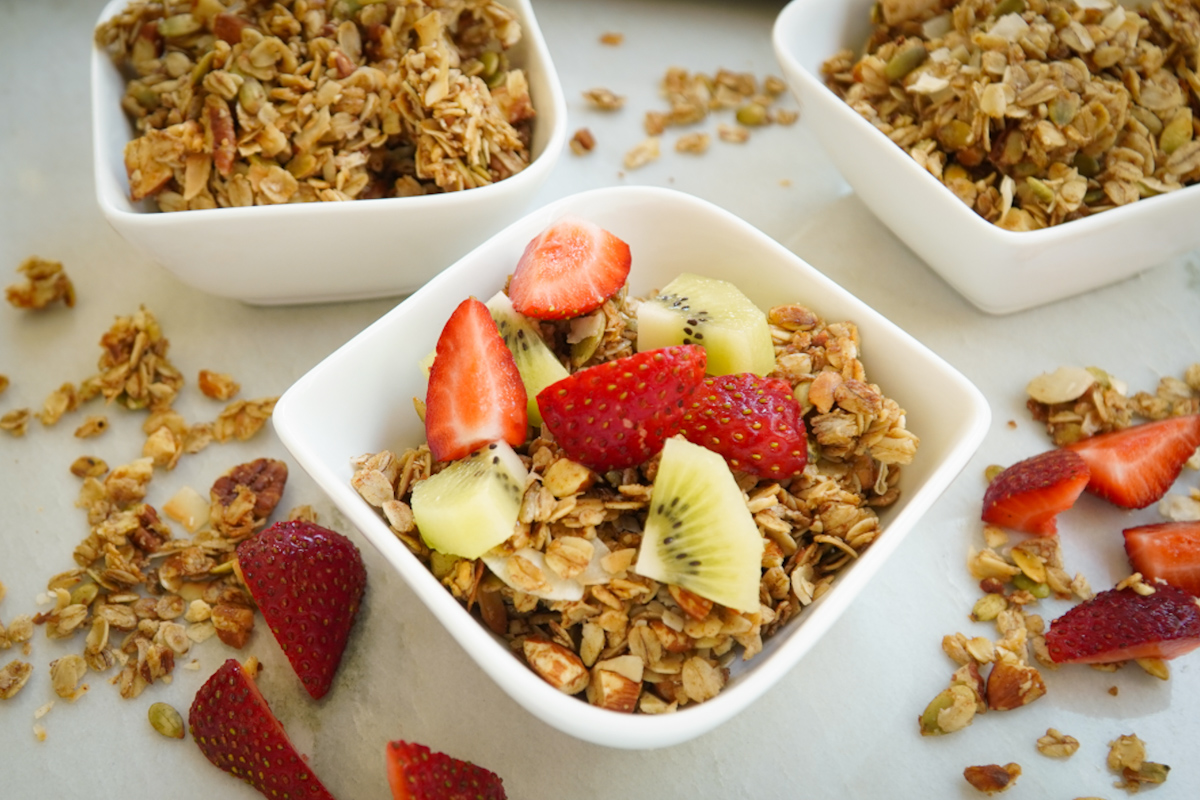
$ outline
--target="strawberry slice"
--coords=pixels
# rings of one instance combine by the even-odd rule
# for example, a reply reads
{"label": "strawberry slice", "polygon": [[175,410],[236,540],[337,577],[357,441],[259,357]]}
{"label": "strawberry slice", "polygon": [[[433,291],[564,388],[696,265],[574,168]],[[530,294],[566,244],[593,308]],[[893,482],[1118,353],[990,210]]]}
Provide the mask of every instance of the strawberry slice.
{"label": "strawberry slice", "polygon": [[1057,533],[1056,517],[1058,513],[1071,507],[1088,484],[1090,474],[1087,462],[1073,450],[1058,449],[1045,452],[1011,465],[992,480],[984,495],[982,516],[983,522],[1041,536],[1051,536]]}
{"label": "strawberry slice", "polygon": [[327,693],[341,660],[366,585],[366,573],[359,549],[342,534],[305,521],[288,521],[276,523],[237,546],[237,565],[241,576],[272,632],[310,695],[318,700]]}
{"label": "strawberry slice", "polygon": [[638,353],[579,371],[546,387],[536,396],[544,425],[570,458],[597,471],[620,469],[641,464],[661,450],[666,439],[677,433],[686,403],[703,378],[707,360],[705,351],[697,345],[678,345]]}
{"label": "strawberry slice", "polygon": [[745,471],[764,478],[787,479],[803,471],[807,463],[807,437],[802,408],[795,399],[790,383],[778,378],[765,378],[753,373],[739,373],[706,378],[694,394],[681,422],[680,432],[690,441],[722,455],[733,469]]}
{"label": "strawberry slice", "polygon": [[425,421],[427,441],[434,458],[439,461],[455,460],[466,456],[490,442],[502,440],[515,447],[524,443],[527,426],[527,395],[515,361],[485,305],[475,298],[468,298],[457,307],[445,325],[437,342],[435,359],[430,370],[426,401]]}
{"label": "strawberry slice", "polygon": [[386,745],[385,753],[388,780],[395,800],[507,800],[501,778],[489,770],[430,749],[424,745],[394,740]]}
{"label": "strawberry slice", "polygon": [[1195,596],[1200,596],[1200,521],[1183,521],[1152,524],[1130,528],[1123,531],[1126,552],[1132,567],[1147,579],[1160,579]]}
{"label": "strawberry slice", "polygon": [[269,798],[288,797],[298,800],[332,800],[332,796],[292,745],[280,723],[255,684],[257,666],[252,671],[230,658],[201,686],[189,710],[189,727],[193,738],[211,763],[248,783]]}
{"label": "strawberry slice", "polygon": [[573,318],[595,310],[624,285],[631,266],[630,246],[610,232],[588,221],[567,215],[549,226],[528,244],[515,269],[510,281],[509,296],[515,309],[526,316],[545,320]]}
{"label": "strawberry slice", "polygon": [[1088,464],[1092,475],[1087,490],[1123,508],[1143,508],[1161,499],[1180,474],[1183,466],[1200,445],[1200,413],[1142,424],[1081,440],[1066,446],[1081,455]]}
{"label": "strawberry slice", "polygon": [[1200,646],[1200,602],[1179,588],[1158,582],[1152,595],[1143,596],[1131,589],[1102,591],[1090,600],[1077,605],[1052,622],[1045,636],[1051,659],[1058,663],[1108,663],[1140,658],[1172,659]]}

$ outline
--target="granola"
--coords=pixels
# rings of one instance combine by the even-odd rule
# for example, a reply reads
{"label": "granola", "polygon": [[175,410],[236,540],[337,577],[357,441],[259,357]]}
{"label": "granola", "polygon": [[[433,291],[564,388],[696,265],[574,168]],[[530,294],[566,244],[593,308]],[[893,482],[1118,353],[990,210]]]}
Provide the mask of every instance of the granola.
{"label": "granola", "polygon": [[30,256],[17,268],[26,278],[25,283],[10,285],[6,290],[6,297],[9,303],[17,308],[36,310],[44,309],[51,304],[60,300],[68,307],[74,307],[76,297],[74,286],[60,262],[48,260],[35,256]]}
{"label": "granola", "polygon": [[127,85],[122,104],[138,133],[124,150],[132,199],[153,198],[162,211],[416,195],[481,187],[514,175],[528,165],[531,128],[535,114],[525,73],[509,63],[508,52],[521,39],[521,26],[511,9],[494,0],[401,1],[327,4],[310,0],[255,0],[229,7],[218,0],[132,0],[124,10],[98,27],[94,38],[126,73]]}
{"label": "granola", "polygon": [[1195,72],[1200,31],[1200,8],[1194,0],[1159,0],[1138,11],[1110,0],[1082,3],[1071,0],[957,0],[953,2],[902,3],[903,12],[872,13],[873,30],[861,55],[845,49],[826,61],[821,70],[830,88],[983,218],[1007,230],[1024,231],[1047,227],[1183,188],[1200,180],[1200,141],[1194,136],[1193,115],[1200,106],[1200,83]]}
{"label": "granola", "polygon": [[[383,451],[354,458],[351,484],[450,593],[551,684],[602,707],[628,712],[663,713],[713,698],[725,686],[733,659],[751,660],[771,635],[829,590],[841,569],[851,563],[883,532],[876,511],[897,501],[901,468],[914,458],[919,441],[905,426],[904,411],[867,379],[859,354],[859,333],[854,323],[827,321],[801,305],[773,307],[767,314],[777,359],[772,376],[788,380],[807,418],[811,456],[807,470],[792,480],[775,481],[734,473],[764,542],[759,609],[746,613],[724,608],[678,587],[658,583],[632,571],[657,467],[657,457],[638,467],[597,474],[568,459],[552,439],[537,435],[517,450],[531,471],[514,535],[494,552],[511,553],[509,584],[492,574],[484,563],[430,551],[415,528],[409,503],[413,486],[441,469],[425,444],[397,453]],[[588,352],[571,351],[574,321],[541,323],[543,338],[564,364],[575,370],[633,353],[637,300],[621,292],[594,314],[601,328]],[[527,546],[542,554],[547,569],[569,576],[597,559],[606,580],[588,585],[580,600],[543,600],[533,594],[546,578],[541,567],[514,554]]]}

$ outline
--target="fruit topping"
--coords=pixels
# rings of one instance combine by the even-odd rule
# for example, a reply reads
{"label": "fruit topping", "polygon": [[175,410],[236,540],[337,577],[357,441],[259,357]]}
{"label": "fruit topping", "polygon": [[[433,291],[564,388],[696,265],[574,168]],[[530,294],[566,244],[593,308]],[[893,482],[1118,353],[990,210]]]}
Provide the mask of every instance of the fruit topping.
{"label": "fruit topping", "polygon": [[641,351],[678,344],[695,344],[703,346],[708,356],[707,371],[711,376],[745,372],[767,375],[774,367],[774,347],[766,315],[735,286],[724,281],[684,272],[655,295],[640,304],[637,311],[637,349]]}
{"label": "fruit topping", "polygon": [[193,738],[211,763],[248,783],[269,798],[288,797],[298,800],[332,800],[332,796],[290,742],[282,725],[273,713],[254,682],[258,662],[251,668],[244,667],[237,660],[229,659],[200,687],[189,711],[189,727]]}
{"label": "fruit topping", "polygon": [[789,382],[776,378],[763,378],[753,373],[738,374],[706,378],[694,393],[681,422],[680,431],[688,440],[722,455],[732,469],[749,472],[762,478],[787,479],[803,471],[807,463],[807,438],[802,409],[794,397]]}
{"label": "fruit topping", "polygon": [[1186,653],[1200,646],[1200,609],[1195,598],[1178,588],[1162,583],[1156,583],[1151,594],[1142,594],[1132,588],[1107,590],[1072,608],[1053,622],[1045,636],[1051,658],[1058,663],[1106,663],[1143,658],[1170,659]]}
{"label": "fruit topping", "polygon": [[630,271],[631,257],[629,246],[613,234],[586,220],[568,216],[555,221],[528,244],[513,273],[509,287],[509,296],[515,309],[526,316],[548,320],[573,318],[595,310],[622,288]]}
{"label": "fruit topping", "polygon": [[687,402],[703,378],[706,360],[704,349],[694,345],[681,345],[637,353],[576,372],[544,389],[537,398],[545,426],[571,459],[600,472],[635,466],[657,454],[667,439],[676,433]]}
{"label": "fruit topping", "polygon": [[1085,460],[1072,450],[1059,449],[1042,453],[1009,466],[992,480],[984,494],[982,518],[984,522],[1036,535],[1049,536],[1057,532],[1056,518],[1058,513],[1071,507],[1088,484],[1090,473]]}
{"label": "fruit topping", "polygon": [[456,461],[414,486],[410,503],[415,523],[425,543],[437,552],[474,559],[512,536],[526,485],[527,471],[521,459],[507,443],[498,440],[463,459]]}
{"label": "fruit topping", "polygon": [[287,521],[277,523],[239,544],[237,550],[238,568],[245,584],[280,646],[311,696],[318,700],[327,693],[338,667],[357,613],[366,584],[366,573],[359,550],[348,538],[339,533],[305,521]]}
{"label": "fruit topping", "polygon": [[1148,580],[1160,579],[1195,596],[1200,596],[1200,521],[1180,521],[1159,523],[1130,528],[1123,531],[1126,552],[1132,566]]}
{"label": "fruit topping", "polygon": [[394,741],[387,744],[385,754],[388,780],[394,800],[506,800],[506,795],[501,778],[489,770],[430,749],[423,745],[402,741]]}
{"label": "fruit topping", "polygon": [[524,442],[527,428],[527,396],[518,368],[486,306],[477,299],[468,298],[457,307],[445,325],[437,342],[436,355],[430,370],[425,409],[426,435],[430,450],[437,461],[459,459],[493,441],[502,440],[516,447]]}
{"label": "fruit topping", "polygon": [[505,343],[512,355],[526,390],[528,419],[530,424],[541,425],[542,420],[535,396],[544,388],[568,375],[568,371],[544,342],[534,323],[514,309],[510,300],[503,292],[499,292],[488,301],[487,306]]}
{"label": "fruit topping", "polygon": [[671,438],[664,447],[650,499],[650,508],[634,570],[639,574],[681,588],[726,607],[748,612],[759,608],[759,589],[764,543],[738,485],[721,455],[681,438]]}
{"label": "fruit topping", "polygon": [[1080,440],[1068,446],[1088,463],[1091,475],[1087,490],[1123,508],[1143,508],[1162,498],[1177,478],[1186,462],[1200,446],[1200,414],[1191,414],[1142,424]]}

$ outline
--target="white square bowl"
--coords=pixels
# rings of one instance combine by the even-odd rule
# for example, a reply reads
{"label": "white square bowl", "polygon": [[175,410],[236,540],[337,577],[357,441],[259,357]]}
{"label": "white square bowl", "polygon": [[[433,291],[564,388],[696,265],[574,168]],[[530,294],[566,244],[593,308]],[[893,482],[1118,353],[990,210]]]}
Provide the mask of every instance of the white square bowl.
{"label": "white square bowl", "polygon": [[[298,462],[398,572],[464,649],[510,696],[544,722],[581,739],[614,747],[647,748],[676,744],[706,732],[742,710],[796,664],[834,622],[966,464],[983,439],[991,416],[981,392],[938,356],[766,235],[715,205],[672,190],[642,187],[596,189],[568,197],[530,214],[477,248],[324,360],[284,393],[274,410],[273,423],[281,440]],[[852,320],[860,327],[866,375],[906,410],[908,427],[922,439],[915,461],[904,469],[901,500],[881,514],[886,530],[859,560],[839,575],[831,590],[766,642],[763,652],[747,662],[734,660],[730,683],[715,699],[665,715],[629,715],[601,709],[558,692],[524,665],[505,644],[472,617],[390,531],[383,519],[352,490],[350,458],[387,448],[397,452],[424,442],[424,431],[410,400],[425,395],[426,381],[417,362],[433,348],[448,315],[468,295],[487,297],[503,286],[528,241],[565,212],[591,220],[629,242],[633,256],[629,291],[644,295],[686,270],[735,282],[759,307],[799,301],[829,320]]]}
{"label": "white square bowl", "polygon": [[870,30],[869,13],[876,0],[793,0],[779,14],[772,32],[776,56],[801,109],[801,118],[861,200],[892,232],[956,290],[983,311],[995,314],[1011,313],[1082,293],[1122,280],[1200,245],[1200,186],[1189,187],[1045,229],[1026,232],[1009,232],[984,220],[825,85],[820,73],[822,63],[845,47],[860,54]]}
{"label": "white square bowl", "polygon": [[[92,113],[95,185],[99,206],[113,229],[185,283],[208,293],[260,305],[338,301],[408,294],[477,245],[524,214],[560,156],[566,137],[567,113],[562,88],[529,0],[506,0],[522,25],[522,39],[508,52],[513,65],[525,70],[535,111],[529,165],[519,173],[491,185],[462,191],[412,197],[159,212],[150,201],[131,202],[123,152],[135,129],[120,107],[126,81],[105,50],[92,43]],[[101,12],[97,24],[118,14],[128,0],[112,0]]]}

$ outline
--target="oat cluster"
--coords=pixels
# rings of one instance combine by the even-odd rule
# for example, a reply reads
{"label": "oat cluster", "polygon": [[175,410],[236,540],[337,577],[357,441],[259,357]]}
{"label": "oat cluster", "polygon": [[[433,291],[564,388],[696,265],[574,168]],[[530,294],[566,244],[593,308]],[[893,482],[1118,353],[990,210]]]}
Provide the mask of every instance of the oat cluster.
{"label": "oat cluster", "polygon": [[60,300],[68,307],[74,307],[76,297],[73,283],[66,273],[61,262],[44,259],[37,256],[31,256],[19,265],[18,271],[26,277],[24,283],[11,285],[6,288],[6,299],[13,306],[21,309],[40,310]]}
{"label": "oat cluster", "polygon": [[1024,231],[1047,227],[1179,189],[1200,180],[1200,141],[1195,136],[1194,116],[1200,109],[1200,80],[1196,73],[1200,44],[1200,4],[1193,0],[1157,0],[1138,12],[1110,0],[884,0],[873,13],[874,27],[863,52],[840,51],[821,67],[829,87],[985,219],[1009,230]]}
{"label": "oat cluster", "polygon": [[96,39],[130,75],[122,104],[138,132],[124,152],[133,200],[154,197],[160,210],[176,210],[417,195],[485,186],[520,172],[529,162],[530,129],[535,115],[524,71],[510,67],[507,51],[520,40],[521,26],[511,10],[494,0],[380,0],[360,3],[349,0],[250,0],[232,5],[218,0],[131,0],[128,8],[96,29]]}
{"label": "oat cluster", "polygon": [[[734,472],[764,542],[759,609],[748,614],[725,608],[678,587],[661,584],[632,572],[658,465],[657,457],[639,467],[597,474],[566,457],[546,431],[517,450],[530,471],[515,534],[492,554],[508,555],[512,587],[490,573],[483,562],[430,552],[414,525],[409,500],[414,485],[440,469],[425,444],[398,454],[387,451],[354,458],[352,483],[364,499],[379,510],[397,536],[482,623],[507,641],[535,672],[564,693],[581,696],[594,705],[623,712],[662,713],[713,698],[725,684],[734,658],[750,659],[760,652],[764,641],[830,589],[839,571],[851,563],[883,532],[875,510],[897,501],[901,466],[912,461],[919,441],[905,426],[903,410],[868,380],[859,355],[859,333],[852,322],[828,322],[801,305],[771,308],[768,317],[777,353],[774,376],[788,380],[803,408],[810,433],[810,466],[797,478],[780,482]],[[589,349],[572,348],[569,339],[578,322],[541,323],[543,338],[571,371],[633,353],[637,301],[621,293],[592,316],[604,330]],[[564,578],[580,574],[600,547],[607,581],[589,585],[579,601],[547,601],[534,594],[548,582],[542,568],[515,554],[527,546],[542,552],[547,569]]]}

